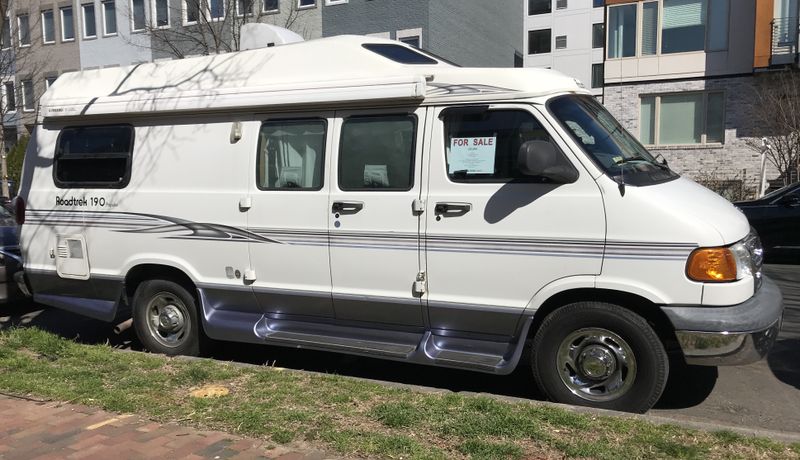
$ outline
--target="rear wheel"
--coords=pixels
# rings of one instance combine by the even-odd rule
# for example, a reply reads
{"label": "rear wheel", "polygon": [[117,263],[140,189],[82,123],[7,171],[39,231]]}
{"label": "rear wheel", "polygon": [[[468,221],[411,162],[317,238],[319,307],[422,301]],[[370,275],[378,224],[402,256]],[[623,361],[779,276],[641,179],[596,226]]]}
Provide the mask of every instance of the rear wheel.
{"label": "rear wheel", "polygon": [[669,371],[668,357],[657,334],[643,318],[617,305],[597,302],[579,302],[562,307],[546,317],[534,337],[532,363],[534,377],[543,393],[551,400],[562,403],[633,412],[645,412],[656,403],[664,389]]}
{"label": "rear wheel", "polygon": [[200,354],[200,348],[202,333],[198,317],[196,303],[193,296],[183,287],[171,281],[161,280],[151,280],[140,283],[133,297],[133,324],[139,339],[146,349],[152,352],[170,355],[185,355],[196,356]]}

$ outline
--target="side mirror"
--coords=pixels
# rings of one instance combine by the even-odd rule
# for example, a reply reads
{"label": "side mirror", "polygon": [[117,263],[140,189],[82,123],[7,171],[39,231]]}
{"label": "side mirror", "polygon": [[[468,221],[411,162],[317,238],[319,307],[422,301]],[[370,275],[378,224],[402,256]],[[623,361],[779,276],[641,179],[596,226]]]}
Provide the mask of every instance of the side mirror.
{"label": "side mirror", "polygon": [[518,153],[518,166],[520,171],[527,176],[534,176],[548,178],[551,182],[560,184],[573,183],[578,179],[578,172],[566,157],[549,141],[532,140],[522,144]]}

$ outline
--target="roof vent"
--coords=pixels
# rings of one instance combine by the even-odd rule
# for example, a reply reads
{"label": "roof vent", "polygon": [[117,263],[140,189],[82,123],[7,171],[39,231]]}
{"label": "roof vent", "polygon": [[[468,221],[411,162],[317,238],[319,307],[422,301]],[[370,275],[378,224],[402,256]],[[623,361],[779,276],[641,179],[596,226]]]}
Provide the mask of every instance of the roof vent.
{"label": "roof vent", "polygon": [[245,50],[262,48],[282,45],[304,41],[303,37],[287,29],[268,24],[258,23],[248,23],[241,26],[240,50]]}

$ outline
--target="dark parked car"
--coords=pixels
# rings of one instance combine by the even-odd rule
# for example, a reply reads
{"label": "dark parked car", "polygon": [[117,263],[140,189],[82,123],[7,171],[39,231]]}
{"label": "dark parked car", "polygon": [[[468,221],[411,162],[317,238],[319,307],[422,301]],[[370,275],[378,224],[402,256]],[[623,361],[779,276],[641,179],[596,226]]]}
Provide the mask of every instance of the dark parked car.
{"label": "dark parked car", "polygon": [[734,203],[747,217],[751,224],[757,231],[762,241],[765,252],[765,262],[772,263],[800,264],[800,181],[765,195],[762,199]]}

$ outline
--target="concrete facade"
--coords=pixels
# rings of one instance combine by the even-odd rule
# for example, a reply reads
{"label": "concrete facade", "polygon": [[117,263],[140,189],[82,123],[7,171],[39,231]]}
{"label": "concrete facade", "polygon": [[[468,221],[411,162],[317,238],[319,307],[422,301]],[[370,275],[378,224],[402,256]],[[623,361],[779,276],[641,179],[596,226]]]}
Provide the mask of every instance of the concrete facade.
{"label": "concrete facade", "polygon": [[[593,26],[596,24],[605,25],[604,10],[603,6],[595,7],[595,0],[569,0],[564,8],[558,8],[557,1],[550,2],[552,12],[530,15],[529,1],[525,0],[522,5],[525,18],[524,33],[525,47],[524,67],[551,68],[578,79],[597,96],[602,95],[602,85],[592,85],[592,73],[593,65],[602,65],[604,61],[604,44],[597,47],[593,46]],[[538,30],[550,30],[550,52],[534,54],[528,45],[529,32]],[[556,37],[566,37],[566,48],[557,49]]]}
{"label": "concrete facade", "polygon": [[[123,1],[117,1],[115,5],[117,33],[105,33],[103,21],[104,17],[102,0],[96,0],[89,2],[82,0],[75,0],[76,11],[89,3],[94,3],[96,34],[95,38],[88,38],[83,34],[85,17],[82,13],[77,15],[78,21],[77,33],[80,45],[80,69],[91,69],[115,66],[123,66],[152,61],[151,38],[147,33],[132,32],[130,17],[130,3]],[[152,15],[150,5],[146,2],[145,7],[147,14]]]}
{"label": "concrete facade", "polygon": [[394,0],[349,0],[343,3],[326,6],[322,16],[323,36],[331,36],[345,34],[374,35],[394,39],[408,39],[418,36],[420,47],[459,65],[481,67],[514,67],[515,54],[522,55],[522,41],[518,32],[522,28],[523,17],[520,13],[518,0],[508,0],[489,2],[481,0],[406,0],[401,2]]}

